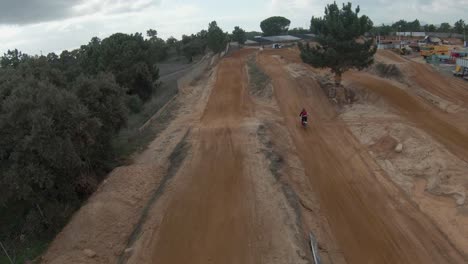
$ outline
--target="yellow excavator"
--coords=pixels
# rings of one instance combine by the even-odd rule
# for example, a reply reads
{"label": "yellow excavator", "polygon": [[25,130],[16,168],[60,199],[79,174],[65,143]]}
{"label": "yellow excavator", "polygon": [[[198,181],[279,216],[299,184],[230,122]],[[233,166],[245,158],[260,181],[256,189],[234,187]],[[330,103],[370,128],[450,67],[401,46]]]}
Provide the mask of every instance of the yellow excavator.
{"label": "yellow excavator", "polygon": [[446,46],[440,45],[437,45],[433,46],[424,46],[420,48],[420,53],[425,59],[433,55],[449,55],[449,48]]}

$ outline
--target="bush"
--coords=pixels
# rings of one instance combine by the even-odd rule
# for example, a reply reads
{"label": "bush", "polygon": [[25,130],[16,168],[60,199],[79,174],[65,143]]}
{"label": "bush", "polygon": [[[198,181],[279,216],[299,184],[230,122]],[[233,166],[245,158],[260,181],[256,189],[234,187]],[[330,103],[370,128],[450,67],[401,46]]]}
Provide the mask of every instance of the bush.
{"label": "bush", "polygon": [[0,229],[0,238],[11,242],[32,239],[52,233],[63,225],[81,201],[94,191],[102,174],[108,170],[114,161],[114,151],[111,141],[122,127],[126,124],[127,112],[125,101],[126,93],[110,74],[99,74],[95,77],[80,76],[75,82],[63,87],[58,87],[48,80],[47,70],[40,74],[32,67],[21,65],[16,70],[0,68],[0,187],[2,191],[0,198],[0,221],[2,225]]}
{"label": "bush", "polygon": [[126,104],[131,113],[140,113],[143,107],[143,103],[140,98],[136,95],[131,95],[126,97]]}
{"label": "bush", "polygon": [[375,70],[378,75],[385,78],[400,78],[403,76],[401,71],[400,70],[396,65],[392,64],[377,63],[375,66]]}

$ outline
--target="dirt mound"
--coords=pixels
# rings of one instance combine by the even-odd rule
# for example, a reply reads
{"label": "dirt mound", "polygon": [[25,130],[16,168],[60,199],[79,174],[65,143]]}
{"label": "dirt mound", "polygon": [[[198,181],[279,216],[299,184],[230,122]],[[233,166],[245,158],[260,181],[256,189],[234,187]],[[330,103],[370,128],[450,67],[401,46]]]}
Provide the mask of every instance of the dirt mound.
{"label": "dirt mound", "polygon": [[[377,165],[366,151],[362,149],[343,123],[336,118],[337,114],[317,82],[308,76],[293,78],[289,75],[284,61],[289,62],[286,56],[283,61],[272,56],[271,52],[264,52],[259,61],[273,81],[275,95],[288,128],[311,183],[320,195],[320,201],[335,236],[341,246],[347,260],[351,263],[424,263],[463,262],[462,258],[441,233],[434,228],[432,223],[408,201],[404,199],[396,188],[385,180],[385,176],[378,173]],[[297,124],[295,109],[299,109],[302,105],[311,111],[311,125],[306,131]],[[389,208],[400,208],[395,210]]]}
{"label": "dirt mound", "polygon": [[370,146],[370,150],[376,154],[379,157],[387,158],[390,154],[394,153],[395,148],[398,144],[398,141],[394,138],[391,136],[387,135],[383,137],[382,137],[375,142],[375,143]]}
{"label": "dirt mound", "polygon": [[381,63],[388,64],[403,64],[408,62],[409,61],[403,58],[399,55],[392,51],[388,50],[378,50],[375,56],[376,61]]}

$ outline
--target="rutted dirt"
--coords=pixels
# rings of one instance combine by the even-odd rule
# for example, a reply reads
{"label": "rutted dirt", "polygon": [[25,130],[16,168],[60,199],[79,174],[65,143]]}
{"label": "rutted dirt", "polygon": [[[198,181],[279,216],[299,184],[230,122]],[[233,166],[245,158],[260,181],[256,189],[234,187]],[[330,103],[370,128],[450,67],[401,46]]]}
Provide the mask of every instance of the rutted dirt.
{"label": "rutted dirt", "polygon": [[[274,188],[273,177],[269,176],[261,155],[256,154],[257,149],[255,134],[259,123],[252,117],[253,105],[248,93],[245,66],[246,55],[252,51],[243,51],[224,59],[220,63],[214,88],[200,122],[196,127],[193,138],[194,150],[193,157],[179,174],[180,180],[185,179],[188,183],[175,193],[159,226],[159,231],[154,234],[149,252],[152,257],[149,263],[307,263],[307,258],[302,243],[297,237],[297,231],[293,222],[294,214],[288,207],[284,196]],[[128,263],[142,263],[136,258]]]}
{"label": "rutted dirt", "polygon": [[[285,58],[292,55],[287,51],[281,53],[282,57],[272,56],[279,52],[263,52],[260,62],[268,74],[272,77],[276,96],[292,137],[311,183],[320,196],[320,201],[335,236],[349,263],[464,263],[460,254],[426,216],[419,211],[410,201],[405,198],[395,186],[386,180],[388,176],[380,170],[366,150],[359,144],[345,124],[337,118],[337,114],[315,80],[304,76],[294,79],[287,71]],[[296,111],[304,106],[311,111],[311,125],[306,131],[298,126]]]}
{"label": "rutted dirt", "polygon": [[[297,51],[244,49],[220,60],[219,64],[205,73],[196,83],[189,82],[174,101],[179,107],[178,114],[171,123],[130,166],[116,169],[100,189],[77,214],[52,244],[44,258],[45,263],[312,263],[308,239],[309,231],[318,238],[320,254],[324,263],[466,263],[466,257],[458,250],[464,241],[465,221],[457,216],[462,212],[452,202],[452,198],[461,200],[461,191],[447,188],[451,183],[463,179],[463,158],[467,156],[463,131],[447,122],[436,110],[430,116],[424,100],[367,73],[346,76],[347,83],[373,92],[368,96],[377,99],[370,104],[358,104],[340,113],[324,94],[315,77],[323,73],[300,63]],[[433,175],[432,167],[411,170],[408,146],[433,143],[412,126],[423,130],[439,142],[437,148],[420,150],[429,151],[440,158],[440,164],[453,169],[449,180],[442,173],[428,194],[424,189],[434,178],[423,176],[409,180],[408,171]],[[270,82],[251,90],[253,78],[249,78],[248,59],[253,57]],[[304,129],[298,123],[298,111],[305,106],[311,115],[309,128]],[[399,131],[394,126],[382,132],[377,125],[383,122],[401,122]],[[434,202],[445,207],[446,220],[435,213]],[[394,144],[403,141],[405,148],[401,156],[393,152]],[[389,62],[405,64],[407,60],[383,54]],[[412,142],[407,134],[421,136],[425,140]],[[90,257],[83,253],[88,248],[97,255]],[[451,197],[440,202],[438,193]],[[441,232],[443,222],[453,224]],[[443,129],[423,119],[436,121]],[[422,158],[421,165],[430,161]]]}
{"label": "rutted dirt", "polygon": [[426,131],[443,144],[462,160],[468,161],[468,134],[452,124],[448,120],[441,118],[438,114],[423,103],[416,97],[414,97],[386,80],[376,77],[366,73],[360,73],[354,72],[345,75],[344,79],[350,84],[366,88],[380,95],[400,110],[403,115]]}
{"label": "rutted dirt", "polygon": [[[405,191],[423,212],[427,214],[464,255],[468,257],[468,205],[466,199],[468,184],[467,141],[468,137],[466,107],[466,96],[468,92],[468,85],[453,77],[443,76],[429,66],[406,60],[406,62],[397,66],[405,70],[407,85],[362,73],[350,72],[347,85],[354,87],[361,96],[360,100],[343,112],[342,116],[362,143],[369,146],[380,167],[388,173],[393,181]],[[394,147],[380,150],[387,137],[404,145],[403,154],[395,154]],[[389,52],[378,52],[388,60],[398,55]],[[424,73],[417,79],[412,73],[411,68]],[[421,77],[428,78],[422,82]]]}

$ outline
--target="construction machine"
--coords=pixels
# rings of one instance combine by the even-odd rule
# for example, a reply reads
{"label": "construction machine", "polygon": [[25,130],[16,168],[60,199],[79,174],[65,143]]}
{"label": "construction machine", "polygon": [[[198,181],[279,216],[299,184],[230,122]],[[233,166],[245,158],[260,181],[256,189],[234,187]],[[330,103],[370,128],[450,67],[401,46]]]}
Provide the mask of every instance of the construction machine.
{"label": "construction machine", "polygon": [[449,48],[446,46],[440,45],[437,45],[433,46],[424,46],[420,47],[420,53],[425,59],[433,55],[449,55]]}

